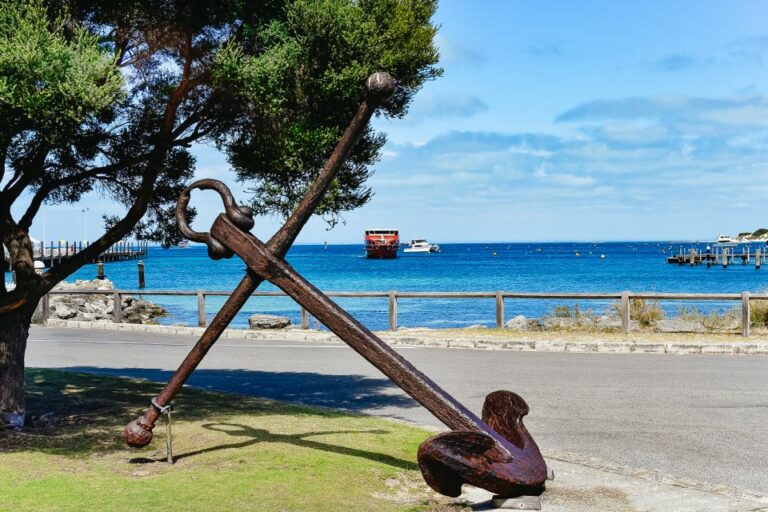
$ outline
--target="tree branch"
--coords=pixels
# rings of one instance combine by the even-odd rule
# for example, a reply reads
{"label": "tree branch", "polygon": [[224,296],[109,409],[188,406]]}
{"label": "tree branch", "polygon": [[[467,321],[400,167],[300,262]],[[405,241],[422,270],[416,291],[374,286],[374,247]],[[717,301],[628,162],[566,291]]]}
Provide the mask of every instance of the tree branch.
{"label": "tree branch", "polygon": [[41,143],[37,151],[29,165],[21,169],[17,169],[14,175],[15,184],[13,178],[9,183],[0,196],[10,204],[14,202],[21,194],[26,187],[32,183],[36,179],[43,175],[45,161],[49,151],[49,146],[45,143]]}
{"label": "tree branch", "polygon": [[141,219],[147,210],[155,183],[168,150],[171,145],[176,113],[180,104],[189,90],[190,86],[190,76],[192,65],[192,32],[187,32],[185,38],[185,45],[182,50],[185,60],[183,75],[178,85],[171,94],[165,108],[165,114],[158,133],[157,141],[150,155],[148,164],[134,202],[124,217],[110,228],[95,242],[45,273],[43,278],[46,291],[51,289],[57,283],[88,262],[96,258],[104,251],[131,231]]}

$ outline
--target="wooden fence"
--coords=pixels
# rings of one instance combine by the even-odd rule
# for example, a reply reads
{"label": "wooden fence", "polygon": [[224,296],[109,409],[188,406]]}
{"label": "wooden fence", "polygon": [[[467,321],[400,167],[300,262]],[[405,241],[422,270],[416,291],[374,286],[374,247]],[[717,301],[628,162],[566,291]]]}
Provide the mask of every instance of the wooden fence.
{"label": "wooden fence", "polygon": [[[324,292],[331,297],[354,298],[388,298],[388,329],[393,332],[398,326],[398,299],[492,299],[495,303],[496,328],[503,328],[505,323],[505,299],[534,299],[589,300],[618,300],[622,331],[627,334],[630,330],[630,302],[635,299],[673,301],[677,300],[694,301],[741,302],[741,336],[750,336],[750,304],[752,300],[768,300],[768,294],[732,293],[636,293],[628,291],[617,293],[560,293],[538,292],[412,292],[391,291],[374,291],[352,292],[336,291]],[[62,295],[85,294],[111,294],[114,298],[114,322],[122,322],[121,296],[125,295],[162,296],[195,296],[197,301],[198,326],[206,326],[206,296],[229,296],[232,292],[198,290],[194,291],[158,290],[58,290],[49,293]],[[252,294],[253,297],[278,297],[287,295],[280,291],[257,291]],[[41,302],[42,316],[47,320],[49,316],[49,297],[46,295]],[[301,328],[309,329],[309,313],[301,306]]]}

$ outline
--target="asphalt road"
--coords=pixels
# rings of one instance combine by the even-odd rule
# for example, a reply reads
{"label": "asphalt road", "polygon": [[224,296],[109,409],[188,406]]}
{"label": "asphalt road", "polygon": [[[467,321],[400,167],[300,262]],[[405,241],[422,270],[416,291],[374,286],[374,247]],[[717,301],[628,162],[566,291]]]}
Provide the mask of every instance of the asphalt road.
{"label": "asphalt road", "polygon": [[[505,388],[521,394],[532,409],[525,423],[543,450],[574,452],[629,466],[651,469],[700,481],[741,487],[768,494],[768,356],[693,356],[516,352],[420,348],[397,348],[400,353],[468,407],[479,413],[486,393]],[[302,342],[267,342],[221,339],[189,381],[192,385],[283,400],[341,408],[438,426],[439,422],[391,383],[382,374],[345,345],[321,345]],[[27,353],[27,366],[72,369],[166,381],[195,341],[193,337],[120,332],[43,328],[32,328]]]}

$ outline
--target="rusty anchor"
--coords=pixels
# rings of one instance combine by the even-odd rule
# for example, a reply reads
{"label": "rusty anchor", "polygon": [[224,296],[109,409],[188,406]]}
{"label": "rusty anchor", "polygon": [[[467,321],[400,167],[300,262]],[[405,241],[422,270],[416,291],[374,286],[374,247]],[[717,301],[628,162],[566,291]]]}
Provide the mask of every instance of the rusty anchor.
{"label": "rusty anchor", "polygon": [[[521,396],[509,391],[496,391],[486,397],[480,419],[304,278],[282,259],[303,225],[312,213],[370,119],[377,106],[390,97],[394,90],[394,81],[387,73],[376,73],[367,80],[368,94],[327,163],[302,201],[280,230],[265,244],[249,232],[254,223],[251,209],[237,205],[229,189],[221,182],[214,180],[198,180],[182,192],[175,212],[181,231],[191,240],[206,243],[210,257],[215,259],[239,256],[247,266],[246,275],[167,384],[144,414],[126,426],[123,437],[130,446],[146,446],[152,440],[152,430],[161,410],[174,396],[257,286],[265,280],[275,284],[452,430],[433,436],[423,442],[418,451],[418,463],[427,484],[439,493],[449,496],[459,496],[464,483],[480,487],[503,497],[539,493],[547,476],[547,468],[538,447],[521,420],[530,410]],[[207,234],[191,230],[186,218],[186,209],[193,189],[215,190],[222,197],[226,212],[219,215]]]}

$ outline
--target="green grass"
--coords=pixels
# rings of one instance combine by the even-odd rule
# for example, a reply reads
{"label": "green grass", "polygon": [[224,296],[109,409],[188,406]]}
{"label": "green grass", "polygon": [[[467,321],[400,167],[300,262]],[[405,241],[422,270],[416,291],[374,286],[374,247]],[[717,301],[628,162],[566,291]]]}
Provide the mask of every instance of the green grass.
{"label": "green grass", "polygon": [[[174,414],[174,465],[165,464],[165,424],[159,421],[152,444],[142,450],[131,450],[122,445],[122,428],[161,387],[156,383],[49,370],[28,370],[28,413],[33,423],[24,433],[0,432],[0,510],[29,511],[111,510],[204,511],[218,510],[301,511],[369,510],[386,511],[456,510],[426,490],[415,462],[417,446],[431,434],[421,429],[373,418],[282,404],[253,398],[186,389],[178,397],[179,410]],[[55,414],[36,420],[50,411]]]}

